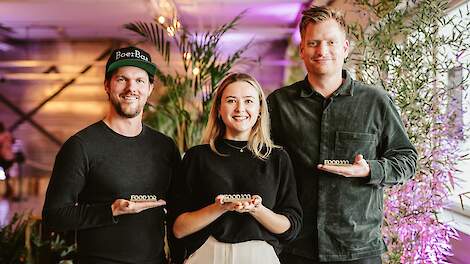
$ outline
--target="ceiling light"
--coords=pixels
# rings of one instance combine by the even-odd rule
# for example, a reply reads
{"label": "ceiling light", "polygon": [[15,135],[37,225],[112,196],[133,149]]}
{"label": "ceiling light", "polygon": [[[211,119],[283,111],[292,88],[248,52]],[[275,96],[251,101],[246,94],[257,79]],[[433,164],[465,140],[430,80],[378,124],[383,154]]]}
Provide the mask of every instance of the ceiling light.
{"label": "ceiling light", "polygon": [[161,16],[165,17],[166,18],[173,18],[177,17],[177,13],[176,6],[172,0],[149,0],[149,4],[153,13],[154,17]]}

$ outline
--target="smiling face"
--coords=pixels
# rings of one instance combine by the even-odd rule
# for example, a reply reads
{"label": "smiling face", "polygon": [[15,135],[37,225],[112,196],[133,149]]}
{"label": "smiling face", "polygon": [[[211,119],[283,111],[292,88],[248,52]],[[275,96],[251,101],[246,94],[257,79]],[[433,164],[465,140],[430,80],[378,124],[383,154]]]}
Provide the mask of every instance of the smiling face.
{"label": "smiling face", "polygon": [[344,59],[348,56],[349,42],[346,38],[345,33],[336,20],[332,19],[328,19],[324,21],[316,23],[310,23],[307,25],[303,34],[300,46],[300,55],[303,60],[309,74],[314,76],[331,75],[340,74],[344,63]]}
{"label": "smiling face", "polygon": [[220,116],[226,128],[224,137],[228,139],[244,141],[248,140],[253,127],[257,122],[260,111],[260,96],[256,88],[246,81],[235,81],[227,86],[222,93],[219,111]]}
{"label": "smiling face", "polygon": [[133,118],[141,115],[146,102],[153,89],[153,86],[150,82],[147,72],[137,67],[129,66],[117,68],[110,80],[105,82],[105,89],[109,96],[110,103],[112,104],[111,115],[128,118]]}

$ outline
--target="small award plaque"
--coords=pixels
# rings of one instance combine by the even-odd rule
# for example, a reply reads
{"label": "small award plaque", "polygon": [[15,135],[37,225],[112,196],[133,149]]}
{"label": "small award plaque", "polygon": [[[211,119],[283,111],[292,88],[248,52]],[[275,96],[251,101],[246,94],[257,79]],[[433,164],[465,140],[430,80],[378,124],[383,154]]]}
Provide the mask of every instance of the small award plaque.
{"label": "small award plaque", "polygon": [[349,160],[324,160],[324,165],[337,166],[343,166],[352,165],[349,162]]}
{"label": "small award plaque", "polygon": [[148,202],[152,202],[157,201],[157,196],[155,195],[131,195],[130,197],[130,201],[133,202],[141,202],[143,201]]}
{"label": "small award plaque", "polygon": [[236,202],[241,202],[250,201],[251,199],[251,195],[249,194],[224,194],[222,200],[223,203]]}

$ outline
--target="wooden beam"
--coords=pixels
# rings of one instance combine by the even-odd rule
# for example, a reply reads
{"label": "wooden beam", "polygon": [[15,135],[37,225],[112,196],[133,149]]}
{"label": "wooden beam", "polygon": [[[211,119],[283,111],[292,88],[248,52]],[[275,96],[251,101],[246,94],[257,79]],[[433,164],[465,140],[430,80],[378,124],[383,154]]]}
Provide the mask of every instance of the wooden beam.
{"label": "wooden beam", "polygon": [[[42,126],[32,119],[26,117],[26,113],[24,112],[12,102],[5,97],[1,94],[0,95],[0,101],[4,104],[9,108],[20,116],[28,120],[29,123],[41,133],[53,142],[58,145],[62,145],[62,142],[51,133],[48,131]],[[10,128],[9,130],[13,132],[14,129]]]}
{"label": "wooden beam", "polygon": [[[82,66],[88,62],[90,61],[75,61],[47,60],[7,60],[5,61],[0,61],[0,67],[11,68],[17,67],[22,68],[46,67],[48,67],[51,65],[61,65]],[[98,62],[97,62],[93,65],[105,66],[106,62],[102,61]]]}
{"label": "wooden beam", "polygon": [[[76,73],[6,73],[2,75],[3,79],[7,81],[13,80],[28,81],[66,81],[72,79],[76,79],[78,78]],[[89,82],[98,83],[102,83],[104,78],[100,78],[93,76],[94,77],[86,76],[80,76],[80,79],[85,79]]]}
{"label": "wooden beam", "polygon": [[90,69],[93,67],[94,63],[95,62],[99,61],[107,57],[112,51],[112,46],[104,51],[91,63],[87,65],[81,70],[79,74],[65,83],[55,92],[47,98],[40,103],[40,104],[30,111],[24,115],[17,121],[12,125],[11,130],[13,131],[19,127],[22,123],[28,120],[31,120],[31,117],[37,113],[40,109],[50,101],[54,99],[57,96],[64,90],[75,82],[77,78],[84,74]]}

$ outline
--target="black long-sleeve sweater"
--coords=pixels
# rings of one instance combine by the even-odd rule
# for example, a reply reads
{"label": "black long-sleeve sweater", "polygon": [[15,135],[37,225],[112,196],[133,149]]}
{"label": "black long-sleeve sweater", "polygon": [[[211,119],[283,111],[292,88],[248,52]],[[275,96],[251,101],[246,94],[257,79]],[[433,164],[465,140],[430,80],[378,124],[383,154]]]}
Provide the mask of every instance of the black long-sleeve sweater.
{"label": "black long-sleeve sweater", "polygon": [[54,230],[77,230],[78,250],[80,263],[163,263],[164,210],[160,207],[146,210],[137,214],[123,215],[116,217],[112,216],[111,204],[118,198],[129,199],[131,194],[152,194],[161,199],[166,199],[171,177],[179,163],[180,158],[178,150],[172,140],[164,135],[145,126],[137,137],[125,137],[111,130],[104,122],[100,121],[77,133],[66,142],[58,153],[47,192],[43,212],[43,219],[46,226]]}
{"label": "black long-sleeve sweater", "polygon": [[[208,145],[197,146],[192,148],[185,154],[181,168],[171,188],[169,211],[172,219],[183,213],[200,209],[213,203],[216,196],[220,194],[243,194],[260,195],[264,206],[279,214],[285,215],[291,223],[291,228],[279,236],[268,231],[248,213],[227,212],[205,228],[180,240],[186,249],[186,257],[200,247],[208,237],[212,236],[219,241],[227,243],[235,243],[253,240],[263,240],[270,244],[279,252],[281,242],[285,242],[295,238],[300,229],[302,211],[298,200],[294,175],[290,159],[286,152],[279,148],[275,148],[272,153],[266,161],[255,158],[251,152],[247,150],[241,152],[225,143],[239,147],[243,147],[248,142],[223,140],[216,141],[216,147],[219,152],[229,156],[221,156],[213,152]],[[182,252],[173,247],[173,251]],[[178,260],[181,256],[174,257]]]}

